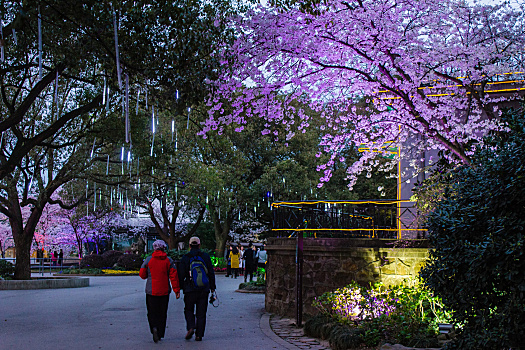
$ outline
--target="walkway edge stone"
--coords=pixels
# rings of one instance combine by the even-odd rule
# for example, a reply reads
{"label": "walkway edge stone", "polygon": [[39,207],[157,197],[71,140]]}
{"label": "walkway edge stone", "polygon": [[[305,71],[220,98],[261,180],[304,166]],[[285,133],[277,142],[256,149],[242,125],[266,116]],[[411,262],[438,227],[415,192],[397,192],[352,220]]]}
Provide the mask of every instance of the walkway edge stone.
{"label": "walkway edge stone", "polygon": [[4,280],[0,281],[0,290],[21,290],[44,289],[71,288],[89,287],[89,278],[71,277],[54,277],[52,278],[35,278],[31,280]]}
{"label": "walkway edge stone", "polygon": [[270,320],[271,314],[267,313],[265,313],[261,316],[260,323],[260,328],[264,334],[276,343],[280,345],[282,347],[289,350],[300,350],[300,348],[299,348],[294,345],[287,342],[275,334],[271,328],[270,324]]}

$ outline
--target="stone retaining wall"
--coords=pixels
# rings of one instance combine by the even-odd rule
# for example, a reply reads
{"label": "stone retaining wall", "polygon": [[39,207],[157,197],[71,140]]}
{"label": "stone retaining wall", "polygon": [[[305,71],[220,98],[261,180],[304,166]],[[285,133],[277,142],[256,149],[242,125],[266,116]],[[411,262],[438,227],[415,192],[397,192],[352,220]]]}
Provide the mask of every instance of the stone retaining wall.
{"label": "stone retaining wall", "polygon": [[71,288],[89,287],[89,278],[73,277],[43,277],[41,278],[34,278],[30,280],[4,280],[0,281],[0,290],[19,290],[42,289]]}
{"label": "stone retaining wall", "polygon": [[[353,280],[363,285],[373,282],[381,282],[385,285],[396,285],[408,278],[416,276],[428,257],[428,242],[424,240],[409,241],[410,248],[393,248],[399,242],[395,240],[343,238],[335,238],[319,239],[305,238],[303,252],[304,256],[303,271],[303,309],[305,314],[315,314],[316,310],[311,305],[314,298],[324,293],[347,285]],[[267,311],[284,316],[295,316],[296,310],[295,304],[296,296],[296,238],[270,238],[267,245],[268,259],[267,284],[265,306]]]}

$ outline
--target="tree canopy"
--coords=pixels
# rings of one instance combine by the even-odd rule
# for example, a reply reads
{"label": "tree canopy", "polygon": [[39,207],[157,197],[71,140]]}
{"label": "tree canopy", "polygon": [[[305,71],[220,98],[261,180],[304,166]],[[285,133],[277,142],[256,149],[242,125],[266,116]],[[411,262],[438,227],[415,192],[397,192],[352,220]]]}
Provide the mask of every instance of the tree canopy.
{"label": "tree canopy", "polygon": [[[214,81],[216,92],[209,98],[210,114],[203,134],[215,129],[220,133],[224,125],[232,123],[241,131],[251,116],[266,118],[267,124],[263,133],[272,133],[281,138],[289,138],[309,126],[309,116],[290,102],[300,98],[325,118],[326,134],[322,143],[331,157],[325,165],[321,183],[328,181],[333,167],[345,149],[357,147],[362,144],[370,148],[390,142],[403,147],[407,157],[424,149],[442,150],[445,157],[454,162],[470,163],[473,147],[487,132],[501,128],[495,102],[516,98],[516,89],[498,96],[492,93],[511,72],[510,80],[522,79],[523,66],[524,12],[505,3],[498,5],[471,5],[459,0],[433,1],[429,0],[417,1],[368,0],[350,1],[307,1],[307,6],[287,1],[273,2],[287,7],[258,6],[245,16],[234,18],[232,23],[240,34],[225,60],[231,59],[232,68]],[[352,187],[358,173],[368,166],[379,154],[371,152],[348,167]],[[226,99],[232,99],[233,112],[221,107]],[[281,134],[274,127],[275,123],[285,124],[287,130]],[[355,104],[364,97],[368,103],[360,108]],[[290,117],[297,114],[301,116],[299,122]]]}

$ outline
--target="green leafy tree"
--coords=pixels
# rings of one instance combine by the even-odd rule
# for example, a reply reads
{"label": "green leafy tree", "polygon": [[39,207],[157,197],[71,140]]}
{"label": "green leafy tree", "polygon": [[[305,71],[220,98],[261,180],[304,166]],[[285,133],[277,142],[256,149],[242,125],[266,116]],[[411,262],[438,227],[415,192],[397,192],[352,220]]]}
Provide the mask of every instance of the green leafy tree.
{"label": "green leafy tree", "polygon": [[[2,133],[0,149],[1,212],[9,217],[17,250],[16,279],[30,278],[29,251],[35,228],[45,205],[59,202],[53,196],[56,190],[76,177],[87,177],[86,172],[97,182],[115,184],[124,182],[124,170],[119,176],[102,171],[106,162],[123,166],[119,146],[125,143],[127,152],[144,131],[133,123],[149,113],[154,105],[173,111],[173,115],[186,115],[185,110],[208,93],[203,82],[220,69],[220,63],[212,54],[231,41],[232,30],[227,29],[221,18],[237,10],[234,3],[221,0],[205,1],[109,1],[73,2],[61,0],[2,2],[2,46],[3,60],[0,64],[0,129]],[[22,207],[31,206],[31,216],[25,222],[20,213]],[[106,140],[94,128],[103,123],[106,128]],[[84,202],[85,198],[66,205]],[[109,135],[114,146],[108,145]]]}
{"label": "green leafy tree", "polygon": [[525,254],[524,246],[525,208],[525,114],[522,110],[503,113],[502,120],[508,127],[508,131],[489,137],[483,146],[479,146],[473,156],[472,166],[461,166],[451,171],[446,180],[444,193],[429,216],[428,226],[432,247],[429,263],[424,267],[421,273],[428,287],[441,297],[445,306],[452,311],[454,321],[459,328],[457,340],[448,348],[469,349],[491,349],[518,348],[525,343]]}

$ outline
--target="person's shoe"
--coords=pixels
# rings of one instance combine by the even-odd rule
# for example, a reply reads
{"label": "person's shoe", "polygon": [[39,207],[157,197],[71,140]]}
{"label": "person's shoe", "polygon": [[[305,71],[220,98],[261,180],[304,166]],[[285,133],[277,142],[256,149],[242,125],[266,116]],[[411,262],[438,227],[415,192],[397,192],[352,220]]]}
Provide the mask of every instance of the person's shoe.
{"label": "person's shoe", "polygon": [[189,331],[188,329],[187,335],[186,333],[185,339],[188,340],[192,338],[194,333],[194,329],[192,327]]}
{"label": "person's shoe", "polygon": [[195,339],[195,341],[202,341],[202,337],[198,336],[196,336]]}
{"label": "person's shoe", "polygon": [[153,331],[152,329],[153,335],[153,341],[156,343],[158,343],[159,339],[158,332],[156,327],[153,327]]}

